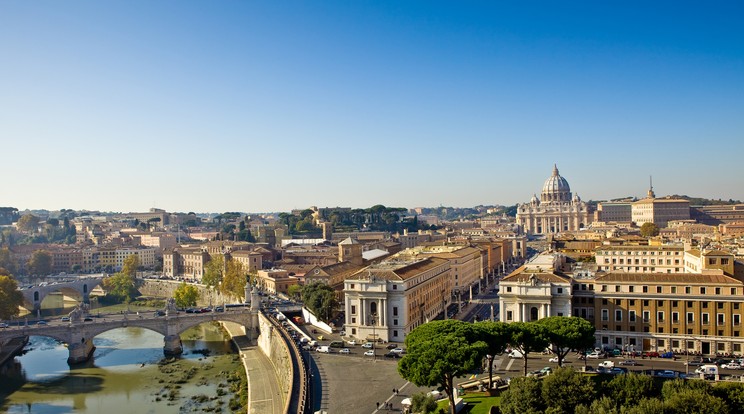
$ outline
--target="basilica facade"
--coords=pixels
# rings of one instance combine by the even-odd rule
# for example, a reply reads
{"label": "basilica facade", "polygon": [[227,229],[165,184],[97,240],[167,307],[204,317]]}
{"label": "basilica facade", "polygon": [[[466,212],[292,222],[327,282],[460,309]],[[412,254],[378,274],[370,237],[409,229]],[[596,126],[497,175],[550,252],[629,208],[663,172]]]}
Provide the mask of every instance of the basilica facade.
{"label": "basilica facade", "polygon": [[587,226],[594,218],[594,211],[589,205],[581,200],[578,195],[572,195],[569,185],[566,179],[560,176],[557,166],[554,166],[553,173],[545,182],[539,200],[535,194],[529,203],[520,204],[517,209],[516,218],[517,223],[526,234],[545,234],[558,233],[566,231],[576,231]]}

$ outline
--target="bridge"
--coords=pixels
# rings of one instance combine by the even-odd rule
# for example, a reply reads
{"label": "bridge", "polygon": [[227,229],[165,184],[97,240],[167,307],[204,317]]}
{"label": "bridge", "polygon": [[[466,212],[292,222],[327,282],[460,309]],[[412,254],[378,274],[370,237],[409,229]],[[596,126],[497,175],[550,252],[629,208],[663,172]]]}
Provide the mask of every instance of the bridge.
{"label": "bridge", "polygon": [[53,282],[46,282],[35,285],[24,287],[23,286],[19,289],[22,293],[24,297],[23,307],[34,312],[40,309],[41,304],[45,297],[51,293],[58,291],[68,296],[80,295],[83,303],[89,303],[90,291],[101,284],[106,275],[101,274],[96,276],[80,277]]}
{"label": "bridge", "polygon": [[83,362],[89,359],[95,349],[92,341],[94,337],[109,330],[126,327],[138,327],[158,332],[164,336],[164,354],[169,355],[177,355],[183,352],[180,334],[192,327],[209,321],[222,321],[233,322],[241,325],[250,341],[255,342],[258,337],[258,308],[230,308],[222,312],[197,313],[193,314],[167,311],[165,316],[158,316],[153,312],[149,312],[145,315],[127,314],[111,314],[93,318],[87,318],[68,322],[54,321],[46,325],[27,325],[13,326],[0,330],[0,347],[15,338],[30,336],[46,336],[67,344],[69,353],[68,363],[73,364]]}

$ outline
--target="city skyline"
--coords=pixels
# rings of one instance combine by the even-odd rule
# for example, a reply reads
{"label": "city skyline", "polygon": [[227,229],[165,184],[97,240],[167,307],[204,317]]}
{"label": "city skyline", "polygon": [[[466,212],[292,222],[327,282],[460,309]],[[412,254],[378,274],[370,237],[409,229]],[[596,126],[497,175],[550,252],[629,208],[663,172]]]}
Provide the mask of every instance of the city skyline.
{"label": "city skyline", "polygon": [[529,202],[556,166],[584,201],[645,196],[652,175],[657,196],[676,194],[715,199],[744,199],[744,169],[737,158],[744,148],[744,45],[738,20],[744,5],[723,2],[708,6],[664,2],[625,8],[588,2],[520,4],[421,2],[263,2],[210,4],[186,1],[106,3],[4,2],[0,7],[0,88],[0,133],[6,173],[0,192],[0,205],[26,209],[80,209],[129,212],[157,207],[170,211],[221,212],[227,211],[270,212],[318,206],[466,207]]}

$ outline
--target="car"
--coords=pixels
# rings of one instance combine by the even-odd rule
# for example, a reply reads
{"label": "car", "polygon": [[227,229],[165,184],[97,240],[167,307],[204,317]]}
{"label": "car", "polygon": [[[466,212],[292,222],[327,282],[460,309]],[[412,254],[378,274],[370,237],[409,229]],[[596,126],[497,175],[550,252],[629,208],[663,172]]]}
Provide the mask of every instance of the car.
{"label": "car", "polygon": [[614,375],[623,374],[627,374],[628,372],[628,368],[614,367],[607,371],[607,373]]}
{"label": "car", "polygon": [[61,317],[60,321],[61,320],[63,322],[68,322],[70,321],[70,317],[64,316],[66,317]]}
{"label": "car", "polygon": [[340,334],[340,336],[346,336],[346,332],[345,331],[341,331]]}
{"label": "car", "polygon": [[677,376],[675,371],[669,370],[664,370],[662,371],[657,371],[655,372],[655,376],[663,378],[674,378]]}
{"label": "car", "polygon": [[369,350],[364,352],[364,356],[374,356],[375,354],[373,350]]}
{"label": "car", "polygon": [[330,348],[327,346],[321,346],[317,348],[316,351],[322,353],[330,353]]}
{"label": "car", "polygon": [[37,322],[37,325],[48,325],[48,324],[45,320],[41,320]]}
{"label": "car", "polygon": [[685,365],[692,366],[697,366],[702,365],[704,364],[703,360],[699,358],[696,358],[685,362]]}
{"label": "car", "polygon": [[0,323],[0,328],[3,328],[4,329],[9,327],[10,326],[6,323]]}
{"label": "car", "polygon": [[215,312],[224,312],[224,308],[220,306],[216,306],[218,307],[215,307]]}
{"label": "car", "polygon": [[732,369],[739,370],[744,369],[744,366],[736,362],[729,362],[731,363],[723,364],[722,363],[721,368],[728,369]]}
{"label": "car", "polygon": [[339,353],[342,354],[350,354],[350,350],[347,348],[343,348],[339,350]]}
{"label": "car", "polygon": [[395,348],[390,351],[391,352],[401,354],[405,353],[403,352],[405,351],[401,348]]}
{"label": "car", "polygon": [[[550,363],[558,363],[559,361],[559,359],[556,355],[555,357],[551,357],[549,360]],[[567,362],[565,359],[563,361],[564,363]]]}
{"label": "car", "polygon": [[[402,354],[394,352],[388,352],[384,354],[384,357],[389,358],[397,359],[402,358]],[[372,351],[367,351],[370,352]]]}
{"label": "car", "polygon": [[397,344],[393,343],[391,343],[386,346],[386,349],[391,350],[397,348]]}
{"label": "car", "polygon": [[363,344],[362,343],[361,347],[367,349],[372,349],[373,345],[371,342],[367,342]]}
{"label": "car", "polygon": [[351,341],[347,341],[348,346],[349,345],[354,346],[358,343],[357,342],[356,340],[349,340]]}
{"label": "car", "polygon": [[317,338],[317,340],[322,340],[320,341],[324,340],[324,336],[322,335],[318,335]]}
{"label": "car", "polygon": [[544,367],[542,369],[530,372],[527,376],[539,377],[551,374],[552,372],[552,368],[550,367]]}
{"label": "car", "polygon": [[89,322],[94,320],[90,317],[86,317],[82,320],[85,322]]}
{"label": "car", "polygon": [[601,353],[599,352],[593,352],[586,355],[586,358],[591,359],[598,359],[601,357]]}
{"label": "car", "polygon": [[635,360],[629,359],[628,360],[624,360],[619,362],[620,365],[633,366],[639,365],[638,364]]}

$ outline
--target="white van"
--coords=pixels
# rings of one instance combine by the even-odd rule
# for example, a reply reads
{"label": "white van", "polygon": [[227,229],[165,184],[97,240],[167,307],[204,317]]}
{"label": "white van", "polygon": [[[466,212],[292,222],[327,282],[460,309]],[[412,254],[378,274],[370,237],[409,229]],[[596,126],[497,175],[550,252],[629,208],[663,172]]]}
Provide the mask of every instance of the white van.
{"label": "white van", "polygon": [[719,373],[718,370],[718,366],[714,365],[703,365],[699,367],[695,370],[696,375],[697,374],[712,375],[716,375]]}
{"label": "white van", "polygon": [[315,350],[318,352],[325,353],[329,353],[329,346],[320,346]]}
{"label": "white van", "polygon": [[508,357],[513,358],[522,358],[525,356],[518,350],[512,350],[508,355]]}

